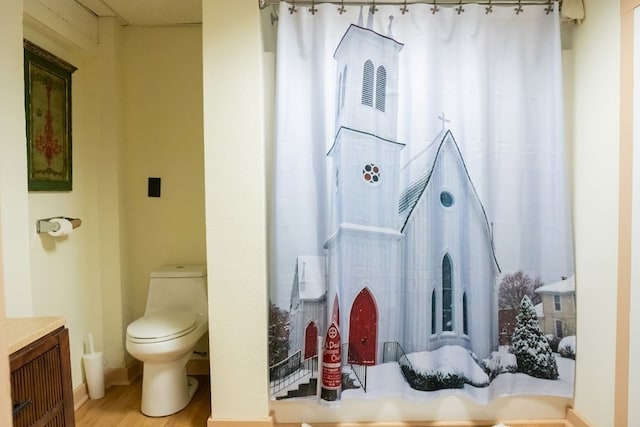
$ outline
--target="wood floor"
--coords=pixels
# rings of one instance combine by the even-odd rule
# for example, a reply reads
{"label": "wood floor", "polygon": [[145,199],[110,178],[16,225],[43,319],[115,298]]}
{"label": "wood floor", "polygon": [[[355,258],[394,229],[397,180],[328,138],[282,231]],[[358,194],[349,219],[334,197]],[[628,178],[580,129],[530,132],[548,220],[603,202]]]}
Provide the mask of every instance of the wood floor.
{"label": "wood floor", "polygon": [[180,412],[167,417],[154,418],[143,415],[140,411],[141,387],[142,383],[139,377],[131,386],[113,386],[107,389],[104,398],[97,400],[87,400],[75,413],[76,427],[188,427],[192,426],[199,427],[206,427],[208,419],[211,413],[210,404],[210,385],[208,376],[195,376],[198,380],[199,386],[190,404]]}

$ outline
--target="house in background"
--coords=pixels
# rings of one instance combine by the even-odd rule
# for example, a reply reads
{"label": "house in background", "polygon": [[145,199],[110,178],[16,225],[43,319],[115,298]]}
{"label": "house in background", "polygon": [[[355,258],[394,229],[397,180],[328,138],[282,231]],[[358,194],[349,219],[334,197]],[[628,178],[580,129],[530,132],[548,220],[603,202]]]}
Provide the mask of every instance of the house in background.
{"label": "house in background", "polygon": [[542,303],[542,319],[539,318],[541,328],[545,334],[550,334],[560,338],[576,334],[576,312],[575,289],[575,275],[560,281],[539,287],[534,291],[541,295]]}

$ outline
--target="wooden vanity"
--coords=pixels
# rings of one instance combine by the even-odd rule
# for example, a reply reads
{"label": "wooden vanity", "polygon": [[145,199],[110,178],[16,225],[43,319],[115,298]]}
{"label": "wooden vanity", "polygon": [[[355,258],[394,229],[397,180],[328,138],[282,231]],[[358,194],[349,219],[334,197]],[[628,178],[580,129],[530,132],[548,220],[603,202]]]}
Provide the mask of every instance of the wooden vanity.
{"label": "wooden vanity", "polygon": [[41,426],[46,427],[75,426],[68,330],[64,325],[64,317],[39,317],[37,318],[7,318],[7,334],[11,376],[11,391],[13,406],[13,427]]}

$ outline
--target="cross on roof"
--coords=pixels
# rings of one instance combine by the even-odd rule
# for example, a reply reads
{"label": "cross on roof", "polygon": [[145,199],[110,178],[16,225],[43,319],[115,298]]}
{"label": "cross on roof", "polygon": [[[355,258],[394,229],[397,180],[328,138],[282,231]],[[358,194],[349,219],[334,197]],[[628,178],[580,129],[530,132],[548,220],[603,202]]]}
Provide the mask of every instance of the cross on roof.
{"label": "cross on roof", "polygon": [[438,115],[438,119],[441,120],[442,124],[442,126],[441,130],[444,131],[446,126],[445,123],[449,123],[452,121],[448,119],[446,119],[444,111],[439,117]]}

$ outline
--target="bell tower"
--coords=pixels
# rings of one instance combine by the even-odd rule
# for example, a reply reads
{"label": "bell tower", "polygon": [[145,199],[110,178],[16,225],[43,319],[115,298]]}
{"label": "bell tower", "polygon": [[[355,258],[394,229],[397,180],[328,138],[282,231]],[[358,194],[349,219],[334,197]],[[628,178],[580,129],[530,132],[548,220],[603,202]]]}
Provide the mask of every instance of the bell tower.
{"label": "bell tower", "polygon": [[399,53],[403,46],[388,35],[383,35],[368,28],[352,24],[344,34],[334,54],[337,65],[336,84],[336,134],[334,144],[328,154],[333,158],[334,170],[334,227],[344,223],[389,228],[394,226],[397,213],[399,162],[399,152],[404,145],[395,141],[397,136],[398,76]]}
{"label": "bell tower", "polygon": [[393,140],[397,137],[398,74],[399,53],[404,46],[390,37],[376,32],[371,29],[352,24],[347,30],[334,53],[334,58],[337,63],[336,90],[336,132],[342,127],[355,129],[372,134],[384,139]]}
{"label": "bell tower", "polygon": [[325,244],[328,262],[328,301],[339,300],[339,323],[341,337],[347,340],[348,350],[344,356],[352,364],[373,365],[381,361],[384,343],[399,340],[400,320],[395,311],[402,304],[400,275],[398,269],[401,262],[401,233],[397,228],[398,220],[399,154],[405,145],[396,141],[397,133],[397,108],[399,53],[403,45],[392,38],[359,25],[351,25],[345,33],[334,54],[337,65],[336,80],[336,133],[334,143],[328,153],[333,162],[332,221],[329,236]]}

